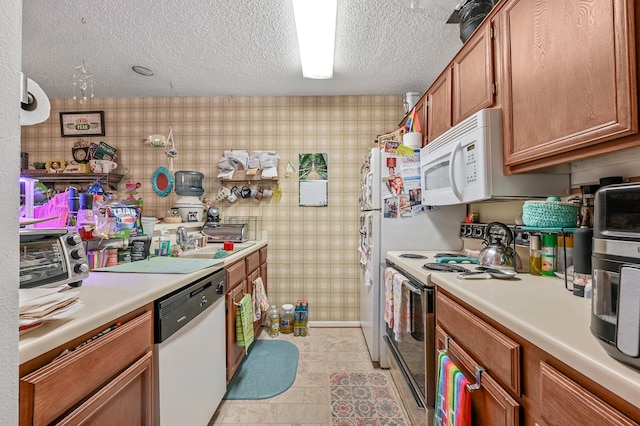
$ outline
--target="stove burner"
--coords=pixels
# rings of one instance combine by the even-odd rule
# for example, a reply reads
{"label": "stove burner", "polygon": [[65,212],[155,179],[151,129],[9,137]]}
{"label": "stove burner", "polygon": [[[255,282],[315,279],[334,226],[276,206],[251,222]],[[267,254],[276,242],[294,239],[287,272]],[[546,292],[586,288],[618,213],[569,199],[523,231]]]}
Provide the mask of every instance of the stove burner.
{"label": "stove burner", "polygon": [[405,254],[400,254],[399,257],[413,259],[425,259],[428,257],[420,254],[407,253],[403,253]]}
{"label": "stove burner", "polygon": [[467,268],[454,264],[444,263],[425,263],[422,267],[423,269],[442,272],[470,272]]}

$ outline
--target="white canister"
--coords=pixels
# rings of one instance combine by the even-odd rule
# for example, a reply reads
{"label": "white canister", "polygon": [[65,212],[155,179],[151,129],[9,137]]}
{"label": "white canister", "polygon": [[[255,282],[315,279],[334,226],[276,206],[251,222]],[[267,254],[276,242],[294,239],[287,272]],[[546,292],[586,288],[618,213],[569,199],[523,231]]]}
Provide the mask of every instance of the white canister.
{"label": "white canister", "polygon": [[422,95],[421,92],[406,92],[403,98],[404,113],[407,114],[412,110]]}
{"label": "white canister", "polygon": [[420,132],[410,132],[404,134],[403,137],[402,141],[403,145],[416,149],[420,149],[422,146],[422,133]]}

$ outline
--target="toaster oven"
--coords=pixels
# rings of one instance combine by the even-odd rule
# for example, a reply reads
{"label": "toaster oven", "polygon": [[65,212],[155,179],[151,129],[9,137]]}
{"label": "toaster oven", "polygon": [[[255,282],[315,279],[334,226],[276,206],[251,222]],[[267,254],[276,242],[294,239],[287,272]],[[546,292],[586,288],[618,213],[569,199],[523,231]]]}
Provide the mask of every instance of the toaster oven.
{"label": "toaster oven", "polygon": [[83,280],[89,276],[89,269],[87,257],[81,237],[75,232],[71,232],[66,229],[27,229],[19,231],[20,245],[19,288],[48,287],[54,287],[66,284],[73,287],[81,286]]}
{"label": "toaster oven", "polygon": [[605,186],[597,191],[594,204],[594,219],[592,264],[593,288],[591,331],[599,340],[609,355],[640,370],[640,183]]}

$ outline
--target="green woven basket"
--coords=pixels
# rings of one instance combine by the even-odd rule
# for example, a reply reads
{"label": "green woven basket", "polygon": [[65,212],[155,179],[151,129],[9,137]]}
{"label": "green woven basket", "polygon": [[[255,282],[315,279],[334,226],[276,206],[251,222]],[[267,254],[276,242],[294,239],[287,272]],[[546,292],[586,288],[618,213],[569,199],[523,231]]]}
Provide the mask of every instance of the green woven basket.
{"label": "green woven basket", "polygon": [[577,221],[579,210],[579,206],[573,203],[562,202],[558,201],[526,201],[523,206],[523,221],[526,226],[545,228],[576,227]]}

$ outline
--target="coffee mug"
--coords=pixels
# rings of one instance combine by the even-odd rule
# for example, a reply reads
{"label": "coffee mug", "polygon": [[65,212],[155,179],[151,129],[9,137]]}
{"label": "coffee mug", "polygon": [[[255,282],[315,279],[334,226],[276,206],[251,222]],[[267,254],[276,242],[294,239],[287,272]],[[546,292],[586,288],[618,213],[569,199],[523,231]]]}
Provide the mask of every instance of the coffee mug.
{"label": "coffee mug", "polygon": [[110,173],[116,169],[118,164],[112,161],[106,160],[90,160],[90,164],[92,169],[94,173]]}
{"label": "coffee mug", "polygon": [[238,196],[234,193],[233,192],[227,197],[227,201],[230,203],[234,203],[236,200],[237,202]]}
{"label": "coffee mug", "polygon": [[249,198],[251,195],[251,189],[248,187],[250,186],[244,185],[241,190],[241,194],[242,198]]}
{"label": "coffee mug", "polygon": [[254,197],[256,200],[260,201],[263,197],[263,190],[259,185],[256,189],[256,193]]}
{"label": "coffee mug", "polygon": [[139,188],[142,185],[138,182],[128,182],[125,184],[127,191],[132,192]]}
{"label": "coffee mug", "polygon": [[273,190],[269,189],[264,189],[263,192],[263,198],[266,199],[270,199],[273,195]]}
{"label": "coffee mug", "polygon": [[228,196],[231,195],[231,191],[227,188],[223,186],[222,185],[219,189],[217,194],[215,198],[217,202],[218,201],[222,201],[226,199],[227,199]]}

